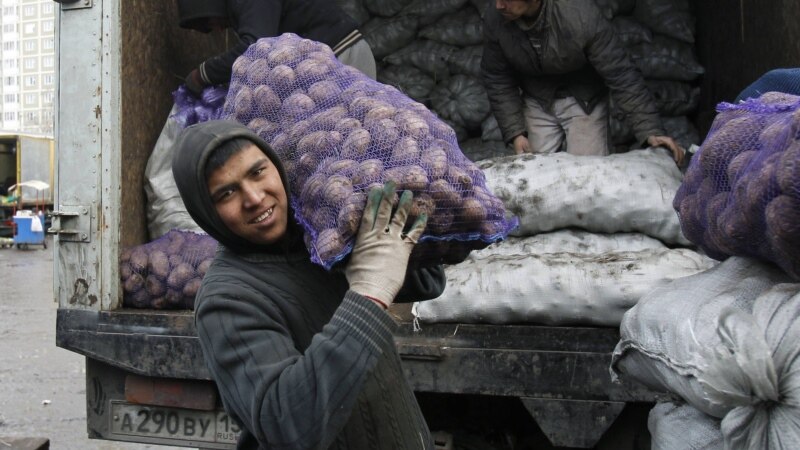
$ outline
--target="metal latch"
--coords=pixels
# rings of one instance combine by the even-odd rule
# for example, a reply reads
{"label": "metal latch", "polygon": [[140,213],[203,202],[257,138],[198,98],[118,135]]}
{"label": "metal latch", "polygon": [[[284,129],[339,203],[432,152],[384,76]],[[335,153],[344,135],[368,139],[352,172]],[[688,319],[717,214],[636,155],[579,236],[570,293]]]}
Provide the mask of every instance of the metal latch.
{"label": "metal latch", "polygon": [[60,9],[65,10],[91,8],[93,5],[93,0],[52,0],[62,5]]}
{"label": "metal latch", "polygon": [[60,240],[64,241],[79,242],[90,242],[91,234],[91,214],[89,214],[89,207],[84,205],[77,205],[73,206],[63,205],[59,205],[59,209],[50,213],[52,218],[52,225],[47,231],[48,234],[58,235]]}

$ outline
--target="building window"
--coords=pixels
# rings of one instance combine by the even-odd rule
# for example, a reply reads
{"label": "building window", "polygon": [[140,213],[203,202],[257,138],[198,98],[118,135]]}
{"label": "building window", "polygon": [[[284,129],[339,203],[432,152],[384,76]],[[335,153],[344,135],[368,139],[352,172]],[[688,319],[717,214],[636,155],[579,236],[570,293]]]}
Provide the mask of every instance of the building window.
{"label": "building window", "polygon": [[42,5],[42,14],[51,14],[55,11],[54,10],[52,2],[47,2],[43,4]]}
{"label": "building window", "polygon": [[5,59],[3,63],[3,67],[7,69],[13,69],[17,67],[17,63],[16,65],[17,60],[15,59]]}
{"label": "building window", "polygon": [[7,86],[12,86],[16,84],[16,77],[9,76],[4,78],[4,84]]}
{"label": "building window", "polygon": [[6,51],[12,51],[16,49],[16,41],[8,41],[3,43],[3,49]]}
{"label": "building window", "polygon": [[24,24],[24,33],[27,34],[35,34],[37,29],[36,27],[36,23],[28,23]]}
{"label": "building window", "polygon": [[25,86],[28,87],[33,87],[37,85],[37,77],[35,76],[26,76],[25,79]]}
{"label": "building window", "polygon": [[46,20],[42,22],[42,28],[43,32],[48,33],[53,32],[54,28],[54,25],[53,20]]}
{"label": "building window", "polygon": [[54,100],[54,92],[44,92],[43,95],[43,102],[45,105],[49,105],[53,104]]}
{"label": "building window", "polygon": [[25,104],[28,105],[33,105],[37,103],[38,101],[37,94],[33,93],[29,93],[25,95]]}
{"label": "building window", "polygon": [[12,121],[16,120],[16,116],[14,112],[5,112],[3,116],[5,121]]}
{"label": "building window", "polygon": [[17,32],[17,28],[16,24],[12,23],[13,24],[4,24],[3,27],[3,32],[8,33],[13,33]]}
{"label": "building window", "polygon": [[15,103],[15,94],[5,94],[4,97],[4,102],[7,103]]}
{"label": "building window", "polygon": [[36,13],[36,9],[35,5],[29,5],[23,7],[23,16],[26,17],[31,17],[35,15]]}
{"label": "building window", "polygon": [[3,16],[13,16],[17,15],[18,7],[16,6],[11,6],[7,7],[3,7]]}
{"label": "building window", "polygon": [[54,65],[54,57],[52,56],[46,56],[42,57],[42,66],[45,68],[52,68]]}
{"label": "building window", "polygon": [[53,49],[54,47],[54,39],[52,38],[45,38],[47,39],[43,39],[43,41],[42,45],[44,49]]}
{"label": "building window", "polygon": [[29,124],[38,124],[38,113],[36,112],[27,112],[26,115],[26,119]]}
{"label": "building window", "polygon": [[36,40],[32,39],[30,39],[24,41],[24,50],[27,51],[32,51],[36,50]]}
{"label": "building window", "polygon": [[54,84],[54,76],[52,75],[44,75],[44,85],[46,86],[50,86]]}
{"label": "building window", "polygon": [[36,58],[32,57],[29,57],[24,59],[24,68],[27,69],[36,69],[37,65],[36,64]]}

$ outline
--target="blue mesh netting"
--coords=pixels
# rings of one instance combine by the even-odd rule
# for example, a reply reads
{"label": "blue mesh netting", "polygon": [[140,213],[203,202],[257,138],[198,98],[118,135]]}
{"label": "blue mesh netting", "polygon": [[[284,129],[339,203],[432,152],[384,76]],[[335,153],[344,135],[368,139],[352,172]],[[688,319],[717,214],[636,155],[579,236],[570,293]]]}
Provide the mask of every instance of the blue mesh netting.
{"label": "blue mesh netting", "polygon": [[123,305],[127,307],[162,309],[193,309],[195,297],[204,276],[213,259],[218,243],[208,235],[179,230],[172,230],[154,241],[123,250],[120,259],[120,273],[123,290]]}
{"label": "blue mesh netting", "polygon": [[228,90],[226,86],[214,86],[205,88],[200,97],[197,97],[182,84],[173,94],[173,97],[177,110],[172,117],[177,120],[181,127],[186,127],[198,123],[219,118]]}
{"label": "blue mesh netting", "polygon": [[295,215],[306,231],[306,242],[314,262],[328,268],[350,253],[369,187],[391,180],[414,193],[413,216],[425,212],[429,215],[428,227],[411,257],[412,264],[461,262],[470,251],[504,238],[517,222],[506,219],[503,203],[487,190],[483,172],[460,152],[454,131],[424,106],[392,87],[370,79],[354,68],[341,64],[326,45],[288,33],[275,38],[263,38],[254,44],[235,62],[229,91],[221,117],[236,120],[252,129],[276,150],[287,170]]}
{"label": "blue mesh netting", "polygon": [[751,256],[774,262],[795,278],[800,278],[800,97],[784,93],[771,92],[738,104],[721,103],[718,107],[718,114],[704,142],[688,168],[685,178],[672,203],[679,215],[685,236],[717,260],[731,256]]}

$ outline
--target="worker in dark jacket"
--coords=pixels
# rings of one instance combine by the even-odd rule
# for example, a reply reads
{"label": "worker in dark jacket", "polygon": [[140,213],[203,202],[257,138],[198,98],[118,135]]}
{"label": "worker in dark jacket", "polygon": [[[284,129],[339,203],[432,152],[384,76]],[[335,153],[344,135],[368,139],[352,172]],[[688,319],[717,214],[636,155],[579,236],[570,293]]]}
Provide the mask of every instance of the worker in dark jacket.
{"label": "worker in dark jacket", "polygon": [[558,151],[565,145],[568,153],[600,155],[608,154],[607,99],[609,89],[615,103],[627,116],[638,142],[668,147],[678,164],[682,163],[684,152],[673,139],[665,135],[654,103],[640,74],[629,60],[611,25],[602,15],[593,0],[495,0],[495,8],[487,8],[484,20],[485,44],[481,66],[482,74],[492,107],[505,141],[513,146],[516,153],[530,152],[547,153]]}
{"label": "worker in dark jacket", "polygon": [[331,0],[177,0],[181,27],[206,33],[231,27],[238,37],[238,42],[226,52],[208,59],[186,77],[185,83],[190,90],[199,95],[206,86],[229,83],[231,76],[232,64],[252,44],[262,37],[273,37],[285,33],[293,33],[305,38],[324,43],[330,47],[341,62],[354,67],[374,79],[376,75],[376,65],[371,49],[357,28],[357,24]]}
{"label": "worker in dark jacket", "polygon": [[445,287],[443,267],[407,270],[408,256],[427,223],[423,214],[404,232],[412,193],[402,193],[396,212],[392,213],[393,184],[371,190],[352,254],[343,271],[327,271],[311,262],[290,204],[286,172],[270,146],[245,127],[231,121],[209,121],[186,128],[176,143],[173,171],[178,189],[189,213],[197,223],[221,244],[196,298],[195,322],[207,365],[219,389],[225,409],[241,427],[239,449],[433,449],[432,438],[411,389],[402,372],[392,333],[396,325],[385,309],[394,302],[428,299],[438,297]]}

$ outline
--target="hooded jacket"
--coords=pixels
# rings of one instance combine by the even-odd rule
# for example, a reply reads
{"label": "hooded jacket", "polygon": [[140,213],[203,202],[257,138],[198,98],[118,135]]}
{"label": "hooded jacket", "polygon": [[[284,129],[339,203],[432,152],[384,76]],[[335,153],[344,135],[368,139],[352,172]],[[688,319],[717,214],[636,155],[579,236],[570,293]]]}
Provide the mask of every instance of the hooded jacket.
{"label": "hooded jacket", "polygon": [[284,33],[293,33],[305,38],[324,43],[332,48],[337,56],[361,38],[356,22],[337,6],[337,2],[330,0],[178,0],[178,5],[181,27],[206,32],[211,31],[205,27],[202,19],[215,16],[227,18],[232,29],[238,37],[239,42],[226,52],[210,58],[201,64],[200,73],[206,83],[213,84],[224,84],[230,81],[233,63],[252,44],[261,38],[278,36]]}
{"label": "hooded jacket", "polygon": [[[374,303],[349,289],[344,276],[313,264],[300,239],[255,248],[231,233],[222,223],[211,200],[205,178],[205,166],[210,154],[223,142],[242,136],[256,144],[276,165],[286,188],[286,174],[278,158],[267,144],[241,124],[228,121],[210,121],[188,127],[177,140],[173,161],[173,175],[189,214],[221,244],[195,300],[195,321],[206,363],[218,387],[226,411],[242,429],[237,449],[433,449],[431,436],[411,389],[402,372],[392,333],[396,325],[389,315]],[[408,301],[439,297],[444,287],[444,271],[439,267],[409,272],[402,293]]]}
{"label": "hooded jacket", "polygon": [[497,121],[506,143],[526,131],[521,91],[549,109],[559,92],[566,92],[575,98],[587,114],[610,92],[616,104],[626,115],[638,141],[643,143],[650,136],[664,134],[657,110],[640,73],[629,59],[623,46],[616,36],[612,26],[603,16],[593,0],[542,0],[541,11],[530,29],[524,30],[517,21],[507,21],[493,6],[487,9],[484,20],[485,45],[481,65],[482,77]]}

